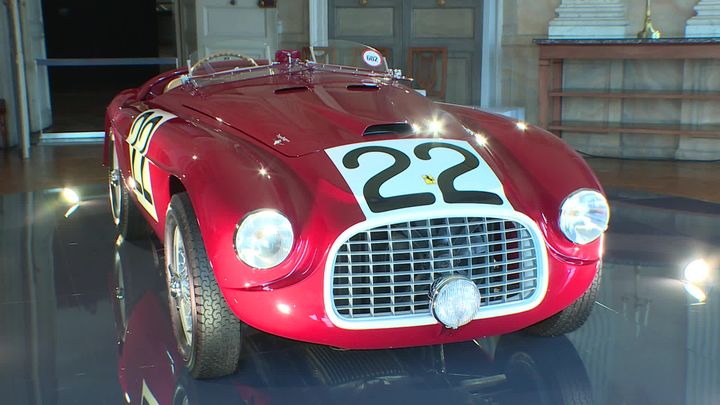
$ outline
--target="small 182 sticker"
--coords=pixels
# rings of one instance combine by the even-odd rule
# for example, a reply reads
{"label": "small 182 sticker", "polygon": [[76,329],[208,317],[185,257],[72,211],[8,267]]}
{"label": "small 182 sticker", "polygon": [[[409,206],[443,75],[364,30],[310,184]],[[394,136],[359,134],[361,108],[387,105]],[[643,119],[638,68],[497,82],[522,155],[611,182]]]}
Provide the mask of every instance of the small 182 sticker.
{"label": "small 182 sticker", "polygon": [[377,51],[373,50],[366,50],[362,55],[363,61],[368,65],[372,67],[376,67],[381,65],[382,61],[382,57]]}

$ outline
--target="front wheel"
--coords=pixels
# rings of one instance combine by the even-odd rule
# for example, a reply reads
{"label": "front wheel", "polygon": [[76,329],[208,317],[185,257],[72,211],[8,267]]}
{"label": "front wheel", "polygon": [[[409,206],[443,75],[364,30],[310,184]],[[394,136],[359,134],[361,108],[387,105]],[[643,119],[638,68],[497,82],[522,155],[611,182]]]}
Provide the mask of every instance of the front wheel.
{"label": "front wheel", "polygon": [[525,331],[533,335],[553,337],[563,335],[574,331],[581,327],[589,317],[597,297],[602,271],[602,264],[599,264],[597,272],[589,289],[576,301],[571,305],[553,316],[529,327]]}
{"label": "front wheel", "polygon": [[170,311],[175,337],[186,367],[193,378],[212,378],[225,376],[231,374],[236,370],[239,359],[242,339],[242,324],[229,308],[218,286],[206,252],[195,215],[189,197],[185,192],[172,196],[166,219],[165,231],[166,273],[168,285]]}

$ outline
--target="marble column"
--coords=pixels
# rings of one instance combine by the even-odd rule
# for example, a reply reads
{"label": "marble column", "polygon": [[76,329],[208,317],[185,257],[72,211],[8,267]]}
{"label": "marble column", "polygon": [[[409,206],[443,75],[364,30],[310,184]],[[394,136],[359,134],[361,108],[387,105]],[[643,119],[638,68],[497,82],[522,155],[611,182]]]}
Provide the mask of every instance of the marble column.
{"label": "marble column", "polygon": [[628,22],[626,17],[625,6],[623,0],[562,0],[560,6],[556,9],[557,17],[549,23],[548,34],[550,38],[622,38],[627,36]]}
{"label": "marble column", "polygon": [[720,36],[720,0],[700,0],[695,7],[696,15],[688,20],[685,31],[686,37],[715,37]]}

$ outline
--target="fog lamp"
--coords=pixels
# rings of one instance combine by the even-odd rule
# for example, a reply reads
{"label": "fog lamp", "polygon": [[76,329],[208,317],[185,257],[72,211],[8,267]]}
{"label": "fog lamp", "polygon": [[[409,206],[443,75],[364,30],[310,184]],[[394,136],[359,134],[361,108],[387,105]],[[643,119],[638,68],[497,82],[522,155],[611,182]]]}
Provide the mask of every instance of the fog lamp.
{"label": "fog lamp", "polygon": [[472,321],[480,307],[481,301],[481,295],[475,283],[466,277],[455,275],[438,280],[432,287],[430,300],[433,315],[438,321],[448,328],[456,329]]}

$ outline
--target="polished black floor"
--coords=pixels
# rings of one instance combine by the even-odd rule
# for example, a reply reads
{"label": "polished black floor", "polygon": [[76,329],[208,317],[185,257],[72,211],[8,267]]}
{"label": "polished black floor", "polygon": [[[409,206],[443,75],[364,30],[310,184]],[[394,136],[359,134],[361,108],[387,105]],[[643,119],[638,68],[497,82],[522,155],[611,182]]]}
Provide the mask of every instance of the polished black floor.
{"label": "polished black floor", "polygon": [[[575,333],[559,338],[534,338],[518,334],[453,345],[382,351],[343,351],[281,339],[249,330],[239,371],[230,378],[197,382],[188,377],[176,353],[169,323],[162,272],[162,248],[156,240],[117,243],[103,185],[79,189],[82,200],[76,208],[62,199],[59,190],[0,195],[0,404],[283,404],[287,403],[342,404],[419,403],[448,404],[720,404],[720,238],[720,205],[678,198],[619,191],[612,192],[612,220],[607,240],[603,282],[598,302],[588,323]],[[685,265],[701,257],[711,266],[710,279],[692,284],[682,279]]]}

